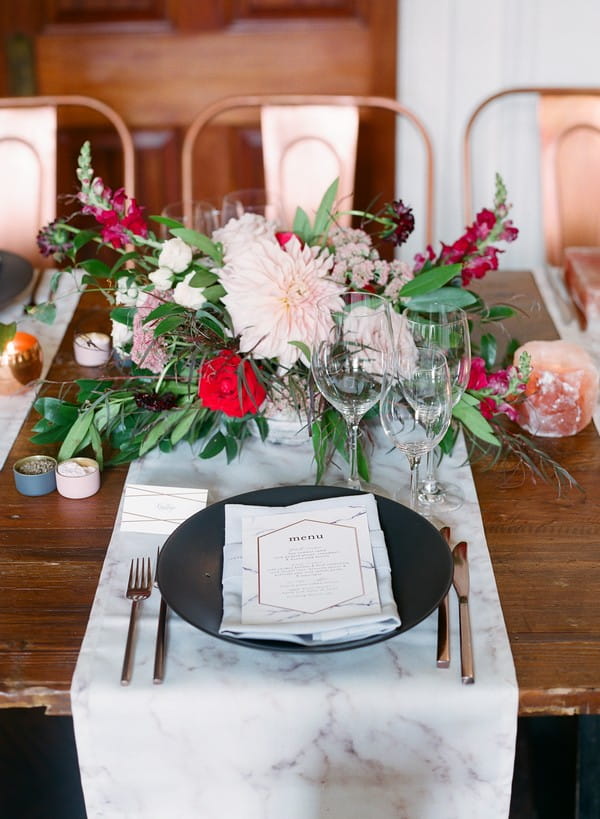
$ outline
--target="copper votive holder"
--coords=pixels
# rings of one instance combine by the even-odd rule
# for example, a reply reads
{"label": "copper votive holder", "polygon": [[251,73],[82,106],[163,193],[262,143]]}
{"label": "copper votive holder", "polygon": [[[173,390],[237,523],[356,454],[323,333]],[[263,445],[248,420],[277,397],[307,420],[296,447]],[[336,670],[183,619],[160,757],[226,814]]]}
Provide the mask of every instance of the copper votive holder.
{"label": "copper votive holder", "polygon": [[26,332],[17,332],[12,340],[8,342],[4,351],[0,357],[0,395],[7,395],[19,392],[40,377],[43,363],[42,350],[36,337]]}

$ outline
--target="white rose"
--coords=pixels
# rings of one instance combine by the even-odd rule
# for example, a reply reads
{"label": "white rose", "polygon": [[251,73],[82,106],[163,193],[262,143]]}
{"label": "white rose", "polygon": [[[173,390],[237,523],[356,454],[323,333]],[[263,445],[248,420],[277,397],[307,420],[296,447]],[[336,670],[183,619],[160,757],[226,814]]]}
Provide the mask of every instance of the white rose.
{"label": "white rose", "polygon": [[134,283],[129,284],[126,278],[120,278],[117,283],[117,291],[115,295],[115,300],[117,304],[122,304],[129,307],[135,306],[138,295],[138,286]]}
{"label": "white rose", "polygon": [[204,292],[204,288],[191,286],[189,283],[196,273],[192,272],[185,277],[183,281],[178,283],[175,288],[173,294],[173,298],[174,302],[180,305],[193,310],[197,310],[205,303]]}
{"label": "white rose", "polygon": [[176,273],[180,273],[186,270],[189,266],[192,260],[192,249],[181,238],[172,238],[164,242],[163,246],[158,259],[159,267],[166,267]]}
{"label": "white rose", "polygon": [[159,291],[165,291],[171,288],[173,277],[173,271],[166,267],[161,267],[149,274],[149,278],[155,286],[155,289]]}
{"label": "white rose", "polygon": [[112,331],[111,333],[113,342],[113,346],[117,349],[123,349],[125,345],[131,342],[133,338],[133,331],[125,324],[112,320]]}

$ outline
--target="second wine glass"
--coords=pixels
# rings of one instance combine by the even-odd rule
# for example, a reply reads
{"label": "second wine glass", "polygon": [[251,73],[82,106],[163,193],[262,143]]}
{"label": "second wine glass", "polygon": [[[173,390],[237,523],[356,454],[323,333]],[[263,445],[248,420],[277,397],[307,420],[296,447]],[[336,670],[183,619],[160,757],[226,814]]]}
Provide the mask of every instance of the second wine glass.
{"label": "second wine glass", "polygon": [[452,405],[450,375],[444,354],[432,348],[414,347],[409,355],[401,356],[394,370],[388,376],[380,404],[380,417],[384,432],[397,449],[405,453],[409,463],[410,473],[410,487],[409,506],[416,510],[418,506],[418,467],[422,456],[431,451],[439,442],[447,431],[450,421]]}
{"label": "second wine glass", "polygon": [[332,326],[325,339],[321,338],[313,347],[311,367],[316,386],[324,397],[343,417],[347,425],[349,468],[349,476],[344,485],[354,489],[367,489],[359,480],[357,454],[359,425],[366,412],[374,406],[380,398],[392,348],[392,339],[389,306],[385,300],[375,295],[357,292],[346,292],[340,295],[340,307],[331,312]]}
{"label": "second wine glass", "polygon": [[[440,303],[432,303],[425,309],[408,309],[405,313],[407,325],[417,345],[438,349],[445,355],[450,375],[453,407],[459,402],[468,384],[471,362],[470,332],[467,314],[461,308],[452,308]],[[438,480],[435,450],[430,450],[426,460],[426,474],[419,486],[419,496],[420,510],[426,514],[436,513],[440,514],[460,508],[465,499],[459,485]]]}

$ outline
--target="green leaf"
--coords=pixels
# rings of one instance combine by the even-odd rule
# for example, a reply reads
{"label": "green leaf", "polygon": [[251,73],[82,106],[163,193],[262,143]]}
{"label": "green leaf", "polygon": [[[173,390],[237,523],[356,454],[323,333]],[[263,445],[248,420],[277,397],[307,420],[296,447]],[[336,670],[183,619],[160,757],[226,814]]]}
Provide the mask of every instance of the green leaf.
{"label": "green leaf", "polygon": [[170,439],[172,444],[175,445],[184,438],[189,431],[200,414],[201,410],[197,408],[186,410],[186,411],[175,426],[171,433]]}
{"label": "green leaf", "polygon": [[481,337],[480,346],[481,355],[485,361],[486,367],[489,371],[492,368],[496,360],[497,350],[497,340],[492,334],[486,333]]}
{"label": "green leaf", "polygon": [[226,445],[225,441],[225,437],[221,432],[217,432],[206,444],[200,453],[200,457],[204,459],[209,459],[214,457],[222,451]]}
{"label": "green leaf", "polygon": [[136,311],[136,307],[128,307],[120,306],[110,310],[110,318],[117,322],[131,327],[133,324],[133,318]]}
{"label": "green leaf", "polygon": [[203,294],[206,300],[210,302],[215,303],[219,301],[225,294],[225,289],[219,284],[215,284],[205,288]]}
{"label": "green leaf", "polygon": [[175,427],[187,410],[177,410],[165,414],[153,425],[140,446],[139,452],[140,456],[145,454],[154,448],[165,435],[174,427]]}
{"label": "green leaf", "polygon": [[489,307],[487,314],[484,318],[484,321],[500,321],[515,316],[517,311],[512,306],[497,304]]}
{"label": "green leaf", "polygon": [[227,463],[231,463],[238,453],[238,449],[239,449],[237,440],[231,436],[225,436],[225,449],[226,453]]}
{"label": "green leaf", "polygon": [[476,437],[495,446],[500,447],[500,442],[495,435],[491,426],[488,422],[475,407],[464,403],[461,400],[453,409],[453,416],[466,426]]}
{"label": "green leaf", "polygon": [[92,424],[89,429],[90,437],[90,442],[93,449],[95,458],[98,463],[101,471],[103,468],[103,452],[102,441],[99,433],[94,424]]}
{"label": "green leaf", "polygon": [[304,241],[309,242],[312,238],[312,230],[309,218],[305,211],[301,207],[297,207],[293,221],[292,230],[295,234],[301,237]]}
{"label": "green leaf", "polygon": [[153,334],[155,338],[166,333],[174,330],[181,326],[181,324],[185,321],[185,317],[181,316],[170,316],[159,322],[154,329]]}
{"label": "green leaf", "polygon": [[72,426],[77,419],[79,410],[77,406],[73,404],[65,402],[57,398],[51,397],[44,397],[37,399],[34,403],[34,408],[38,413],[50,422],[58,426]]}
{"label": "green leaf", "polygon": [[450,286],[451,287],[443,287],[426,294],[412,298],[406,303],[406,307],[412,309],[426,309],[431,303],[441,303],[446,305],[451,308],[460,307],[464,308],[476,304],[479,300],[475,294],[462,288]]}
{"label": "green leaf", "polygon": [[58,453],[58,461],[63,460],[71,457],[81,449],[87,436],[94,417],[94,411],[91,409],[80,414],[68,433]]}
{"label": "green leaf", "polygon": [[318,236],[325,234],[329,225],[332,220],[332,215],[333,207],[337,193],[339,183],[339,179],[336,178],[326,191],[317,210],[314,223],[314,234]]}
{"label": "green leaf", "polygon": [[200,288],[207,287],[214,284],[218,281],[218,277],[212,272],[206,268],[201,268],[196,271],[189,282],[189,286]]}
{"label": "green leaf", "polygon": [[257,415],[252,417],[257,426],[259,431],[260,436],[262,441],[266,440],[268,436],[268,422],[263,416]]}
{"label": "green leaf", "polygon": [[306,358],[306,361],[311,362],[311,351],[307,344],[303,342],[299,341],[289,341],[289,344],[298,348]]}
{"label": "green leaf", "polygon": [[458,264],[452,264],[433,268],[423,273],[418,274],[414,279],[406,283],[402,288],[399,293],[400,298],[415,297],[439,289],[449,281],[458,276],[462,267]]}
{"label": "green leaf", "polygon": [[73,246],[76,251],[80,250],[81,248],[96,237],[96,232],[92,230],[82,230],[73,236],[72,240]]}
{"label": "green leaf", "polygon": [[89,274],[97,278],[108,278],[110,273],[110,267],[98,258],[93,258],[78,262],[78,266],[84,270]]}
{"label": "green leaf", "polygon": [[57,313],[57,309],[55,304],[51,302],[47,302],[27,308],[27,314],[32,316],[36,320],[48,325],[50,325],[54,323]]}
{"label": "green leaf", "polygon": [[9,341],[11,341],[14,337],[16,332],[17,326],[16,322],[13,322],[9,324],[0,323],[0,353],[2,353]]}
{"label": "green leaf", "polygon": [[205,255],[211,258],[220,265],[222,262],[222,252],[220,246],[205,235],[191,229],[183,227],[184,228],[173,228],[171,232],[174,236],[180,238],[190,246],[199,248]]}

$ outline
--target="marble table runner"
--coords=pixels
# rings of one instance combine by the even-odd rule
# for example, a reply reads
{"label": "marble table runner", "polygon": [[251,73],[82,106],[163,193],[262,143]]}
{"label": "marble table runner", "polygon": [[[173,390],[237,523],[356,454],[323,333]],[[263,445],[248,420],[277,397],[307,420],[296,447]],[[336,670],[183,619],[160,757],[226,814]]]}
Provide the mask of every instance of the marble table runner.
{"label": "marble table runner", "polygon": [[[161,686],[151,683],[159,594],[155,592],[141,609],[132,682],[125,688],[119,683],[130,605],[124,595],[131,558],[142,554],[154,558],[164,536],[120,531],[118,517],[106,557],[72,685],[72,707],[82,781],[89,817],[110,819],[197,819],[322,819],[455,819],[504,819],[508,816],[515,746],[518,694],[515,673],[471,474],[461,442],[452,458],[444,460],[440,476],[459,481],[466,494],[465,506],[446,517],[454,540],[468,539],[472,597],[471,601],[476,684],[461,685],[457,601],[451,591],[451,668],[436,668],[436,613],[406,633],[367,647],[327,654],[282,653],[239,646],[208,636],[170,612],[165,680]],[[250,441],[239,459],[228,466],[222,456],[204,462],[186,444],[170,454],[151,453],[130,466],[129,483],[208,487],[209,503],[263,486],[313,483],[311,444],[294,447]],[[379,485],[409,490],[405,458],[378,438],[372,477]]]}
{"label": "marble table runner", "polygon": [[[34,282],[23,292],[0,310],[0,322],[4,323],[17,322],[17,329],[36,336],[42,349],[43,363],[41,378],[45,377],[55,356],[79,300],[80,293],[72,277],[65,276],[60,283],[56,296],[59,306],[57,318],[52,325],[46,325],[24,314],[24,305],[28,303]],[[0,423],[3,433],[0,439],[0,470],[4,466],[6,459],[26,417],[37,396],[38,386],[34,385],[16,394],[0,396]],[[51,277],[54,271],[46,270],[40,274],[41,280],[36,291],[36,301],[40,303],[46,300]],[[32,444],[32,454],[36,453]]]}

